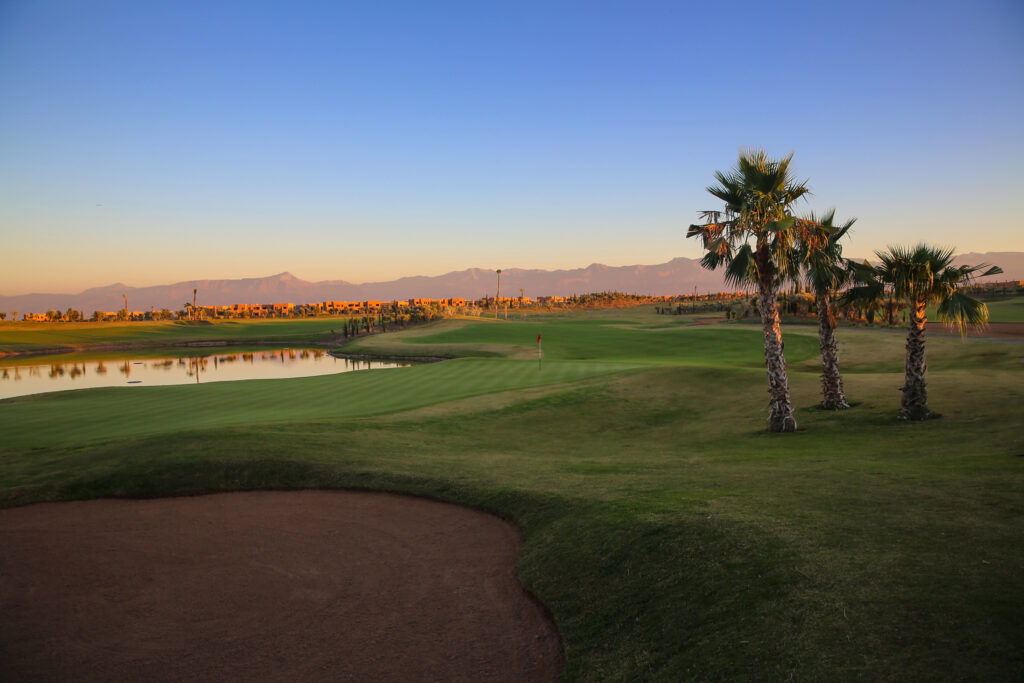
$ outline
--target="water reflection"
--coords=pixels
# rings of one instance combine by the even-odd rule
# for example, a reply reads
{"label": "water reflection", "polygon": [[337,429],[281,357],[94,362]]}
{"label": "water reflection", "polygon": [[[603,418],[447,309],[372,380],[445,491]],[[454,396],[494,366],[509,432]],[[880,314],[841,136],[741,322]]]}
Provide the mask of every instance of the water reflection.
{"label": "water reflection", "polygon": [[[169,356],[155,358],[110,360],[83,360],[76,358],[37,365],[25,360],[19,364],[7,363],[0,367],[0,398],[71,389],[112,386],[147,386],[274,378],[301,377],[368,369],[399,367],[410,363],[390,361],[372,361],[334,358],[323,349],[276,349],[213,354],[202,356]],[[114,366],[118,372],[109,373],[110,366]]]}

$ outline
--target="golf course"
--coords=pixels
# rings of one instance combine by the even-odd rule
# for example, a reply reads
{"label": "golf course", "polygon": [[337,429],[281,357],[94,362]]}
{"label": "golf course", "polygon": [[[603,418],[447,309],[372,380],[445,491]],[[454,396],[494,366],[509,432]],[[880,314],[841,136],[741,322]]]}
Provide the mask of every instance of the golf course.
{"label": "golf course", "polygon": [[[906,330],[839,327],[839,361],[851,410],[822,410],[818,334],[815,325],[784,325],[785,356],[799,432],[768,433],[764,338],[759,323],[656,314],[646,307],[524,315],[514,319],[459,318],[338,342],[339,320],[254,321],[190,325],[180,323],[58,324],[0,323],[0,351],[11,353],[156,346],[191,342],[336,344],[337,353],[450,359],[408,367],[291,379],[66,391],[0,400],[0,507],[103,498],[154,498],[234,491],[340,489],[410,494],[487,511],[515,523],[525,537],[518,568],[520,582],[549,609],[565,647],[562,680],[1018,680],[1024,677],[1024,343],[931,335],[927,341],[928,402],[940,419],[898,421]],[[994,322],[1024,322],[1024,297],[990,304]]]}

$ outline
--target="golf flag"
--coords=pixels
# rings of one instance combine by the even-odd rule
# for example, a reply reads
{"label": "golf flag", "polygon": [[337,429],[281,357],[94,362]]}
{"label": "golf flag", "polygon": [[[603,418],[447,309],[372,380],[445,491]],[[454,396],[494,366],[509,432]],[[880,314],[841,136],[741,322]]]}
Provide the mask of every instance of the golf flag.
{"label": "golf flag", "polygon": [[542,334],[538,334],[537,340],[538,348],[538,367],[540,368],[542,358],[541,335]]}
{"label": "golf flag", "polygon": [[537,341],[538,344],[541,344],[541,334],[538,334]]}

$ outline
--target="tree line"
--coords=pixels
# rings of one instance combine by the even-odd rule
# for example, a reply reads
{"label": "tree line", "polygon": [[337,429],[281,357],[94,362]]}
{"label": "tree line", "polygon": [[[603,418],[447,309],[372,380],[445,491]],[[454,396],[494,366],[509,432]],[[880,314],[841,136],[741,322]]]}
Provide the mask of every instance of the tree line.
{"label": "tree line", "polygon": [[901,305],[908,310],[909,324],[899,419],[920,420],[935,416],[928,408],[925,375],[925,328],[929,303],[936,306],[939,319],[964,331],[967,325],[981,325],[988,321],[988,306],[965,291],[978,278],[1003,272],[996,265],[952,266],[954,251],[922,243],[915,246],[890,246],[886,251],[876,251],[877,264],[856,263],[842,257],[842,242],[856,221],[837,222],[834,209],[819,217],[812,213],[802,217],[794,215],[795,205],[809,193],[806,182],[797,182],[790,173],[791,154],[781,159],[770,159],[763,150],[742,151],[735,167],[727,172],[716,171],[708,193],[723,202],[723,208],[698,212],[704,223],[691,225],[686,235],[700,240],[706,252],[700,264],[710,270],[723,268],[726,282],[738,287],[755,286],[757,291],[756,304],[763,328],[769,391],[768,429],[773,432],[790,432],[798,429],[791,401],[783,346],[779,298],[780,290],[790,283],[801,283],[812,293],[817,314],[822,367],[822,406],[831,409],[850,409],[843,387],[835,335],[837,306],[860,306],[863,310],[890,311]]}

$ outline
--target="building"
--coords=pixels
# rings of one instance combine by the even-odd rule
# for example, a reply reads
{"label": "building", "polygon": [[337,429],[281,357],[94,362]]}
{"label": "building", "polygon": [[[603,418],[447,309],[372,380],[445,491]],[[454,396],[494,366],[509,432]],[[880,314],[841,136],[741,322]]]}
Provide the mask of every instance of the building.
{"label": "building", "polygon": [[272,313],[276,315],[289,315],[294,311],[295,305],[291,303],[272,303],[274,304],[265,305],[265,308],[269,308]]}

